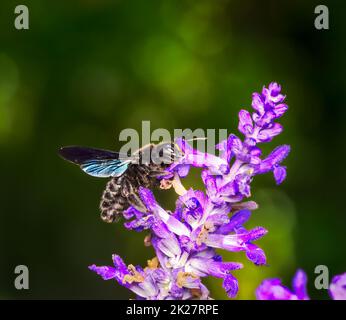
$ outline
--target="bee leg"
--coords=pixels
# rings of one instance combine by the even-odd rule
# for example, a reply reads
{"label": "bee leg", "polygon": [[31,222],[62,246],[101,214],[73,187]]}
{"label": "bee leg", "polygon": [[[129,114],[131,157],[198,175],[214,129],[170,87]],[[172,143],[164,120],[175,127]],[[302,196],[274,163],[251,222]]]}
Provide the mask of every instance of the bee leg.
{"label": "bee leg", "polygon": [[132,193],[127,196],[128,203],[132,206],[139,211],[143,212],[147,212],[148,211],[144,204],[140,198],[136,193]]}

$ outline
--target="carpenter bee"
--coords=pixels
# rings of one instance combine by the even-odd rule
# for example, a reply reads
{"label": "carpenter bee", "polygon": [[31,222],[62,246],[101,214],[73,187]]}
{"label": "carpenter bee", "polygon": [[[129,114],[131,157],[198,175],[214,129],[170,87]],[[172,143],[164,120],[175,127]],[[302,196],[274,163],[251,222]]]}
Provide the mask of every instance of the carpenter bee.
{"label": "carpenter bee", "polygon": [[104,222],[111,223],[117,221],[123,211],[132,206],[143,212],[147,211],[138,194],[139,187],[152,188],[160,183],[160,178],[166,174],[165,169],[176,160],[183,156],[181,149],[174,142],[165,142],[158,144],[150,144],[139,149],[130,156],[107,150],[76,146],[72,146],[62,147],[59,151],[60,156],[66,160],[78,165],[86,173],[95,177],[111,178],[108,182],[102,195],[100,204],[101,218]]}

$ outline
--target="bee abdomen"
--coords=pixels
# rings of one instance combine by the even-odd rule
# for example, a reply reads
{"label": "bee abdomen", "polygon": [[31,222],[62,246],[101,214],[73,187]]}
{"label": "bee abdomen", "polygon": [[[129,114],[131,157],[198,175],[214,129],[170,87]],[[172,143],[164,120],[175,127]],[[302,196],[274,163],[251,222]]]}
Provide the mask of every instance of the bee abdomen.
{"label": "bee abdomen", "polygon": [[128,167],[126,174],[119,177],[113,178],[108,182],[102,196],[100,204],[101,218],[104,222],[110,223],[118,221],[124,211],[129,208],[130,205],[141,211],[146,210],[145,206],[142,202],[138,193],[139,187],[151,188],[158,184],[158,181],[155,174],[162,172],[163,173],[164,166],[160,165],[150,164],[149,166],[143,165],[144,166],[132,165]]}
{"label": "bee abdomen", "polygon": [[121,177],[119,178],[113,178],[107,183],[105,191],[104,191],[101,199],[100,206],[101,213],[100,215],[102,220],[108,223],[111,223],[117,221],[121,213],[128,208],[127,199],[122,196],[121,191]]}

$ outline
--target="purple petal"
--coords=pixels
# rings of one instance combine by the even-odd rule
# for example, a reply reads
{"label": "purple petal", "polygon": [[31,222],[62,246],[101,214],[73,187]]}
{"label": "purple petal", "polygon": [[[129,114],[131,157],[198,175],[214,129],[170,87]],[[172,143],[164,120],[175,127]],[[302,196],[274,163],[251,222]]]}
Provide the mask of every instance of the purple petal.
{"label": "purple petal", "polygon": [[272,140],[273,138],[274,137],[278,135],[282,132],[283,128],[279,123],[276,123],[271,126],[271,127],[266,129],[262,129],[257,136],[257,140],[260,142],[268,142]]}
{"label": "purple petal", "polygon": [[216,176],[212,175],[211,176],[207,170],[204,170],[201,175],[203,182],[207,190],[209,197],[212,197],[216,195],[218,191],[216,180]]}
{"label": "purple petal", "polygon": [[246,110],[241,110],[239,113],[239,121],[238,130],[245,135],[248,135],[252,133],[253,129],[253,122],[250,113]]}
{"label": "purple petal", "polygon": [[237,234],[225,235],[214,233],[209,233],[207,239],[204,240],[204,243],[208,246],[214,248],[221,248],[230,251],[236,252],[245,250],[249,259],[256,264],[266,264],[266,258],[264,253],[262,249],[261,249],[248,241],[256,240],[264,235],[267,231],[263,228],[259,227],[248,232],[241,227],[242,233]]}
{"label": "purple petal", "polygon": [[152,211],[156,218],[157,218],[164,222],[168,229],[178,235],[184,235],[189,236],[190,232],[188,228],[181,222],[158,205],[156,201],[152,192],[148,189],[141,187],[139,189],[139,193],[142,200],[150,211]]}
{"label": "purple petal", "polygon": [[232,134],[231,134],[228,141],[229,146],[228,147],[232,152],[232,153],[236,155],[240,155],[243,149],[243,144],[241,140],[236,136]]}
{"label": "purple petal", "polygon": [[155,210],[156,209],[158,205],[155,199],[153,194],[149,189],[142,187],[140,187],[139,190],[139,194],[141,199],[147,208],[151,211]]}
{"label": "purple petal", "polygon": [[330,296],[335,300],[346,300],[346,273],[339,275],[333,277],[332,282],[330,285],[329,292]]}
{"label": "purple petal", "polygon": [[168,257],[173,258],[177,256],[180,256],[181,252],[181,248],[180,247],[179,242],[175,236],[173,235],[169,238],[162,239],[157,242],[157,247]]}
{"label": "purple petal", "polygon": [[262,99],[262,96],[258,93],[254,93],[252,96],[252,107],[257,111],[259,115],[261,115],[265,112],[264,103]]}
{"label": "purple petal", "polygon": [[[191,187],[184,195],[179,197],[180,202],[181,201],[187,206],[191,209],[195,209],[200,207],[204,207],[206,203],[207,199],[207,197],[204,192],[197,190],[193,190]],[[207,172],[206,170],[203,172]]]}
{"label": "purple petal", "polygon": [[259,167],[258,172],[259,173],[265,173],[271,170],[277,165],[279,164],[286,158],[290,151],[290,146],[288,145],[281,145],[283,146],[276,147],[267,157],[267,158],[262,161]]}
{"label": "purple petal", "polygon": [[123,212],[123,214],[124,218],[128,220],[129,219],[133,217],[137,217],[135,218],[139,219],[143,216],[143,212],[141,212],[135,208],[131,206],[128,209]]}
{"label": "purple petal", "polygon": [[154,269],[152,273],[152,275],[153,279],[159,283],[167,283],[169,280],[169,276],[167,272],[166,272],[162,269]]}
{"label": "purple petal", "polygon": [[223,282],[223,287],[230,298],[234,298],[237,294],[238,290],[238,282],[236,278],[232,275],[230,274],[226,276]]}
{"label": "purple petal", "polygon": [[226,161],[228,163],[230,162],[232,157],[232,153],[230,148],[232,137],[232,135],[231,135],[225,140],[216,145],[216,149],[220,150],[221,152],[220,157]]}
{"label": "purple petal", "polygon": [[287,111],[288,107],[286,104],[279,104],[274,107],[274,112],[276,116],[276,118],[279,118],[280,117]]}
{"label": "purple petal", "polygon": [[156,213],[158,218],[162,220],[162,221],[167,227],[170,231],[180,236],[182,235],[189,236],[190,234],[190,230],[181,222],[172,215],[169,215],[166,211],[161,208],[154,213]]}
{"label": "purple petal", "polygon": [[190,165],[179,165],[176,167],[176,171],[180,177],[184,178],[185,177],[188,175],[190,169]]}
{"label": "purple petal", "polygon": [[189,236],[190,234],[190,230],[186,227],[184,223],[181,222],[173,216],[171,216],[167,213],[163,210],[159,212],[162,213],[164,213],[165,212],[165,214],[161,214],[160,217],[167,226],[168,229],[176,234],[180,236],[182,235]]}
{"label": "purple petal", "polygon": [[261,227],[256,227],[250,230],[242,237],[243,241],[247,242],[251,241],[255,241],[259,239],[268,233],[268,232],[265,228]]}
{"label": "purple petal", "polygon": [[205,285],[202,285],[204,284],[200,282],[200,286],[201,294],[200,299],[203,300],[208,300],[209,295],[209,291]]}
{"label": "purple petal", "polygon": [[107,280],[115,278],[118,282],[122,283],[122,280],[124,276],[129,273],[128,272],[127,267],[119,255],[113,255],[112,257],[114,265],[114,267],[104,266],[98,267],[95,265],[89,266],[89,269],[95,272],[99,275],[105,280]]}
{"label": "purple petal", "polygon": [[238,174],[235,178],[234,182],[237,189],[238,194],[239,194],[246,197],[250,197],[251,193],[250,190],[251,176],[246,172],[242,174]]}
{"label": "purple petal", "polygon": [[163,266],[163,268],[165,268],[167,260],[167,256],[158,248],[158,244],[160,240],[158,237],[154,236],[151,240],[152,245],[156,253],[156,255],[158,259],[161,266]]}
{"label": "purple petal", "polygon": [[308,300],[309,298],[307,292],[307,277],[306,273],[302,270],[299,269],[296,273],[293,279],[293,289],[299,300]]}
{"label": "purple petal", "polygon": [[209,216],[206,221],[209,222],[213,222],[211,223],[215,226],[222,226],[228,223],[229,222],[229,218],[227,214],[219,213],[214,213],[216,214],[209,215]]}
{"label": "purple petal", "polygon": [[281,280],[279,279],[268,279],[263,281],[261,285],[256,289],[256,296],[257,300],[296,300],[296,296],[292,293],[291,293],[289,289],[283,286],[282,287]]}
{"label": "purple petal", "polygon": [[159,249],[167,256],[172,258],[181,254],[181,249],[178,241],[175,236],[172,235],[170,238],[161,239],[157,244],[158,248]]}
{"label": "purple petal", "polygon": [[223,234],[227,234],[231,232],[237,227],[244,224],[250,217],[251,216],[251,212],[248,210],[241,210],[237,212],[236,212],[231,218],[229,223],[221,226],[218,230],[217,232]]}
{"label": "purple petal", "polygon": [[266,127],[272,124],[273,121],[276,117],[275,112],[271,110],[267,110],[261,117],[257,118],[255,118],[256,125],[260,127]]}
{"label": "purple petal", "polygon": [[255,245],[254,244],[251,244],[247,245],[246,255],[248,259],[254,263],[256,265],[265,265],[266,263],[266,256],[263,250]]}
{"label": "purple petal", "polygon": [[236,182],[232,181],[222,186],[219,190],[218,194],[221,196],[225,196],[227,197],[236,195],[238,191],[238,184]]}
{"label": "purple petal", "polygon": [[197,254],[193,255],[189,260],[189,264],[192,269],[194,273],[201,277],[208,275],[212,275],[216,277],[223,278],[227,274],[227,270],[233,270],[238,269],[242,267],[242,265],[237,263],[227,263],[222,267],[222,256],[215,255],[215,251],[210,249],[206,250],[202,251]]}
{"label": "purple petal", "polygon": [[271,82],[268,87],[269,90],[273,96],[277,96],[280,92],[281,91],[281,87],[278,83],[274,82]]}
{"label": "purple petal", "polygon": [[167,227],[162,221],[158,220],[153,223],[152,228],[151,226],[153,232],[157,237],[162,238],[166,238],[170,236],[171,235],[171,231],[169,231]]}
{"label": "purple petal", "polygon": [[153,216],[154,215],[147,215],[147,216],[137,219],[130,221],[124,223],[125,228],[126,228],[129,230],[134,230],[138,232],[151,228],[155,220]]}
{"label": "purple petal", "polygon": [[256,147],[251,147],[249,151],[250,158],[249,163],[256,165],[261,164],[259,163],[263,160],[260,159],[261,153],[262,153],[260,148]]}
{"label": "purple petal", "polygon": [[112,257],[113,263],[115,267],[116,268],[118,273],[117,272],[117,277],[122,279],[125,274],[128,274],[128,270],[126,265],[122,259],[119,255],[113,254]]}
{"label": "purple petal", "polygon": [[184,139],[180,138],[175,141],[182,150],[184,154],[184,157],[182,157],[181,164],[190,165],[197,167],[206,167],[210,169],[214,174],[225,174],[229,171],[228,162],[223,159],[214,155],[207,153],[201,152],[197,149],[193,149]]}
{"label": "purple petal", "polygon": [[170,292],[170,293],[175,300],[179,300],[182,299],[184,291],[184,289],[179,287],[175,284],[171,287]]}
{"label": "purple petal", "polygon": [[230,271],[237,270],[243,268],[243,266],[241,263],[227,262],[210,262],[208,265],[208,273],[213,276],[215,277],[222,278],[226,277],[230,272]]}
{"label": "purple petal", "polygon": [[115,278],[116,276],[116,269],[113,267],[105,266],[101,266],[99,267],[94,264],[88,267],[91,271],[97,272],[96,273],[99,275],[105,280],[109,280]]}
{"label": "purple petal", "polygon": [[262,91],[262,94],[265,98],[266,103],[270,103],[274,104],[281,103],[285,98],[285,96],[281,94],[280,95],[281,87],[281,86],[274,82],[269,84],[268,89],[264,87]]}
{"label": "purple petal", "polygon": [[249,220],[249,219],[251,215],[251,211],[247,210],[241,210],[237,212],[231,217],[230,223],[233,227],[234,228],[240,225],[242,225]]}
{"label": "purple petal", "polygon": [[288,145],[283,145],[274,149],[271,153],[266,159],[274,164],[276,164],[280,163],[286,158],[290,151],[290,146]]}
{"label": "purple petal", "polygon": [[285,179],[286,177],[286,167],[284,166],[278,166],[274,168],[273,172],[275,180],[277,185],[281,184]]}

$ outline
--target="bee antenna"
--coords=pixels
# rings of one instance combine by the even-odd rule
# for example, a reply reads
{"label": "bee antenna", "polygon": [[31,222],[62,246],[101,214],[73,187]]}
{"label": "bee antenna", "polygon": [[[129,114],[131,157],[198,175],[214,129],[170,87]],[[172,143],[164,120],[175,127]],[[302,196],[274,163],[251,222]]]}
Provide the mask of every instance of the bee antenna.
{"label": "bee antenna", "polygon": [[193,138],[186,140],[187,142],[201,140],[207,140],[207,137],[195,137],[197,138]]}

